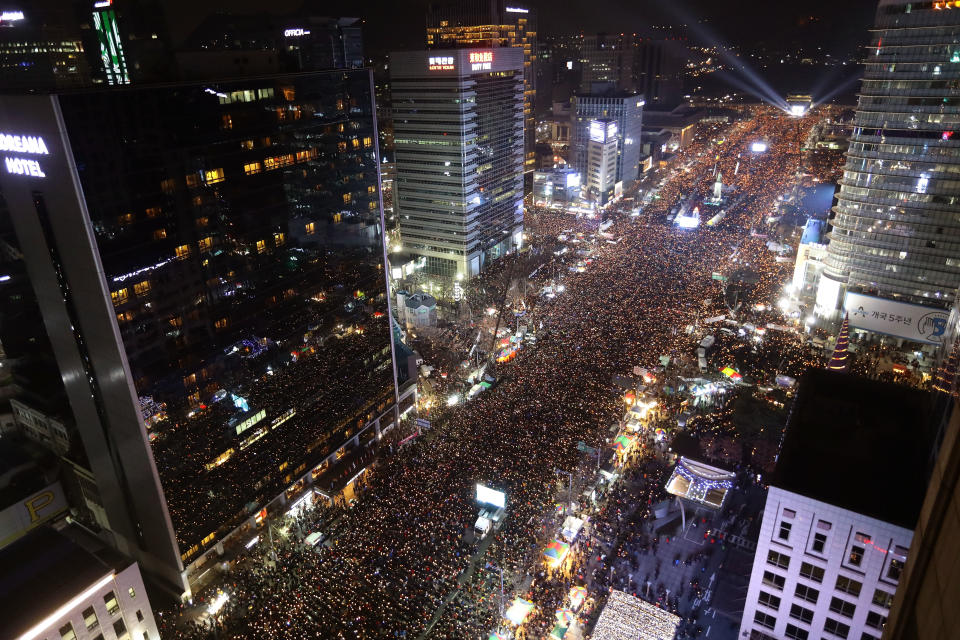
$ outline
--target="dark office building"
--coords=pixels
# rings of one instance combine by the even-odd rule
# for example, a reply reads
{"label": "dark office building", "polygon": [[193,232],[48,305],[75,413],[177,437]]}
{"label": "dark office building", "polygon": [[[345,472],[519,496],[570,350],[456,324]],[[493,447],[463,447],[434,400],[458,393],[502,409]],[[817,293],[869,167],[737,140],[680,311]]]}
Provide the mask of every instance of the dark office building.
{"label": "dark office building", "polygon": [[88,85],[91,81],[91,70],[84,48],[83,35],[71,4],[52,0],[33,0],[15,9],[11,8],[0,11],[0,86],[6,89],[67,88]]}
{"label": "dark office building", "polygon": [[212,83],[0,98],[0,181],[112,533],[119,548],[137,558],[146,569],[187,590],[198,569],[219,550],[224,539],[254,526],[265,510],[283,509],[305,491],[329,498],[343,488],[341,466],[395,420],[397,395],[390,336],[378,174],[377,136],[370,71],[337,71]]}
{"label": "dark office building", "polygon": [[258,65],[284,72],[310,71],[340,68],[358,69],[364,66],[364,51],[360,19],[351,17],[329,17],[312,10],[313,4],[307,3],[295,11],[279,15],[265,12],[253,14],[214,14],[206,18],[188,38],[178,55],[181,71],[187,77],[193,77],[208,70],[211,61],[215,61],[223,68],[241,72]]}

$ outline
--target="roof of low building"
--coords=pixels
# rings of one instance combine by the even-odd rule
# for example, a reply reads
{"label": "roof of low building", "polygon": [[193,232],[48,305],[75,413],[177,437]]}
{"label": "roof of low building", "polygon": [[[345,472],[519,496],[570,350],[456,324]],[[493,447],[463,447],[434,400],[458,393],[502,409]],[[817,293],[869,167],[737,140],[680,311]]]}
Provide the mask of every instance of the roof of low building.
{"label": "roof of low building", "polygon": [[915,527],[925,492],[935,436],[935,426],[930,418],[930,393],[909,387],[821,369],[813,369],[802,377],[790,415],[771,485],[795,493],[908,529]]}
{"label": "roof of low building", "polygon": [[0,615],[3,619],[4,637],[19,637],[72,598],[90,587],[99,580],[112,572],[112,568],[69,538],[51,528],[44,527],[0,550]]}

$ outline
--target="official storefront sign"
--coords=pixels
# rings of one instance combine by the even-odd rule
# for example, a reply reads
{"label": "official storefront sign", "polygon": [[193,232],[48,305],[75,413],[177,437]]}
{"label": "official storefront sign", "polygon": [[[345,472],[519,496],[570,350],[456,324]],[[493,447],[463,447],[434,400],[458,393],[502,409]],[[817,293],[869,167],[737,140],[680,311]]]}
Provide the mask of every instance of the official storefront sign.
{"label": "official storefront sign", "polygon": [[[49,155],[49,151],[42,137],[38,136],[27,136],[12,134],[0,133],[0,151],[19,154],[40,156]],[[7,173],[18,175],[42,178],[46,177],[38,160],[10,155],[4,155],[4,163]]]}
{"label": "official storefront sign", "polygon": [[469,61],[471,65],[471,70],[474,71],[491,70],[493,59],[493,51],[477,51],[469,53]]}
{"label": "official storefront sign", "polygon": [[310,30],[302,28],[293,28],[284,30],[284,37],[301,37],[306,35],[310,35]]}
{"label": "official storefront sign", "polygon": [[452,70],[455,68],[454,63],[454,58],[451,56],[431,56],[428,60],[428,70]]}

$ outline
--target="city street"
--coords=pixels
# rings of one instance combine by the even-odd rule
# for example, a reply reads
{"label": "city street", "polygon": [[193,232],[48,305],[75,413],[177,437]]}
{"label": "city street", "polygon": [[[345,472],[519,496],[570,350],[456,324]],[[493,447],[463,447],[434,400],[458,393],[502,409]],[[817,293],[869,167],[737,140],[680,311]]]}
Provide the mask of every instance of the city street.
{"label": "city street", "polygon": [[[797,160],[793,151],[813,120],[784,129],[782,113],[768,110],[752,119],[705,128],[681,158],[690,171],[672,172],[638,217],[629,215],[634,208],[618,204],[603,215],[612,221],[605,236],[596,235],[601,220],[530,210],[531,246],[556,246],[556,237],[570,230],[584,241],[573,253],[551,254],[522,301],[535,339],[494,370],[499,384],[468,401],[432,413],[433,431],[379,462],[359,503],[323,534],[333,541],[314,549],[292,540],[279,546],[277,563],[263,564],[257,548],[226,577],[230,600],[219,619],[221,632],[235,637],[478,638],[498,628],[518,638],[544,638],[555,624],[554,613],[572,586],[586,586],[590,596],[575,622],[588,632],[613,584],[687,617],[679,637],[729,637],[743,580],[729,575],[728,562],[740,571],[748,563],[722,541],[702,538],[705,527],[746,533],[742,524],[758,511],[756,498],[735,523],[703,515],[679,538],[649,531],[650,506],[664,500],[669,465],[662,442],[652,448],[654,427],[671,437],[681,413],[693,416],[685,428],[721,451],[770,434],[737,434],[730,421],[734,398],[751,393],[715,373],[699,374],[693,353],[703,331],[698,319],[730,312],[712,272],[748,271],[751,283],[739,285],[746,301],[729,333],[710,356],[713,372],[733,363],[756,384],[771,384],[776,373],[796,374],[815,360],[797,334],[774,332],[752,339],[742,327],[786,322],[774,306],[791,268],[775,260],[764,238],[751,233],[792,185]],[[589,523],[558,570],[545,567],[542,553],[559,527],[555,505],[565,492],[556,485],[555,469],[573,471],[578,489],[596,475],[576,444],[609,454],[624,410],[622,391],[610,385],[611,376],[627,374],[636,366],[651,368],[659,379],[649,390],[661,405],[634,449],[614,456],[618,479],[591,505],[580,503],[579,514]],[[740,197],[719,224],[691,230],[678,229],[669,221],[678,202],[708,194],[714,165],[731,181]],[[478,514],[474,487],[479,481],[507,493],[506,520],[479,546],[466,534]],[[499,617],[499,578],[492,581],[490,565],[503,568],[506,605],[519,596],[534,604],[528,616],[510,630]],[[690,373],[716,380],[715,396],[695,411],[685,409],[694,398],[674,391]],[[467,295],[497,299],[496,287],[508,284],[491,276],[469,286]],[[547,303],[536,293],[562,271],[565,290]],[[760,136],[771,142],[768,153],[746,160],[743,151]],[[745,475],[753,462],[734,450],[723,455]],[[641,550],[651,537],[658,537],[656,553]],[[725,586],[739,593],[717,593]],[[766,450],[757,440],[751,450]]]}

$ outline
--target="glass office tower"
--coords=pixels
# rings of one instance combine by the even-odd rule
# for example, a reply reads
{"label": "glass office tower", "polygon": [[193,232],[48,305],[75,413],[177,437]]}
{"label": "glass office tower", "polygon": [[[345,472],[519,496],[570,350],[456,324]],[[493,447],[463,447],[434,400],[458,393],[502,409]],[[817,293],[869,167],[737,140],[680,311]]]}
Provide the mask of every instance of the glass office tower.
{"label": "glass office tower", "polygon": [[960,13],[949,2],[905,2],[901,0],[881,0],[865,58],[865,70],[855,122],[833,220],[824,272],[818,291],[818,312],[833,316],[847,289],[920,304],[949,305],[960,282],[960,155]]}
{"label": "glass office tower", "polygon": [[521,245],[523,208],[523,51],[515,46],[490,49],[454,49],[391,53],[391,90],[396,156],[395,198],[404,250],[426,258],[426,272],[446,278],[477,275],[492,260]]}
{"label": "glass office tower", "polygon": [[6,169],[0,183],[13,217],[83,440],[114,533],[133,554],[148,557],[144,564],[188,585],[191,566],[231,533],[250,525],[277,496],[292,495],[314,480],[322,491],[337,490],[324,474],[376,436],[381,418],[392,423],[396,401],[378,179],[378,151],[370,71],[342,70],[236,81],[0,99]]}

